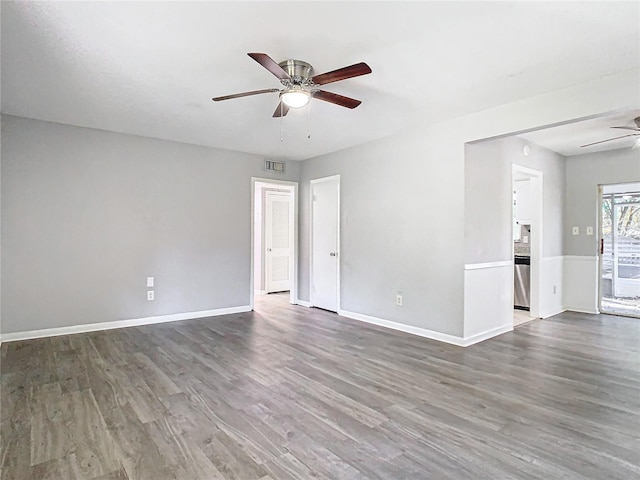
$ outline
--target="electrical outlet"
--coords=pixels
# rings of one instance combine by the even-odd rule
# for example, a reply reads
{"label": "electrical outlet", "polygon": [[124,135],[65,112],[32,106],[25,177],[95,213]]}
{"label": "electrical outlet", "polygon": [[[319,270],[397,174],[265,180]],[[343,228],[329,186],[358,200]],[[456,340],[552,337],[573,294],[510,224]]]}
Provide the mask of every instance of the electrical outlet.
{"label": "electrical outlet", "polygon": [[396,297],[396,305],[398,306],[402,306],[403,304],[403,298],[401,294],[397,294]]}
{"label": "electrical outlet", "polygon": [[152,290],[148,290],[147,293],[147,300],[149,301],[153,301],[154,299],[154,291]]}
{"label": "electrical outlet", "polygon": [[579,227],[575,226],[572,229],[572,235],[579,235]]}
{"label": "electrical outlet", "polygon": [[154,277],[147,277],[147,282],[146,286],[149,287],[154,287]]}
{"label": "electrical outlet", "polygon": [[586,227],[586,235],[588,236],[592,236],[593,234],[593,227],[589,226],[590,227]]}

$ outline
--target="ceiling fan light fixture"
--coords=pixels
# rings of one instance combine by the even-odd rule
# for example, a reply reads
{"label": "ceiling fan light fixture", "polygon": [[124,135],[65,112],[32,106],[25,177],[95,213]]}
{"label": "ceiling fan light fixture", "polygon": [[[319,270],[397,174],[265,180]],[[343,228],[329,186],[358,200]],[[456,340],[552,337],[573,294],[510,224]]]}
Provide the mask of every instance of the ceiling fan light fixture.
{"label": "ceiling fan light fixture", "polygon": [[299,86],[294,86],[282,92],[280,95],[282,102],[290,108],[299,108],[303,107],[307,105],[310,99],[310,94],[301,87]]}

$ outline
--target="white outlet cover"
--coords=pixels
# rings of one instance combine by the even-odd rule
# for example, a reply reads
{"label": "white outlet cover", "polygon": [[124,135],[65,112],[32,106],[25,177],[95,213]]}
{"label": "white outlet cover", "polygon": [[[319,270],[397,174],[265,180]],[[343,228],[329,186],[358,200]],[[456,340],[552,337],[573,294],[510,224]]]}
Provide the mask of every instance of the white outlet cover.
{"label": "white outlet cover", "polygon": [[149,287],[153,287],[154,285],[154,277],[147,277],[147,282],[146,286]]}
{"label": "white outlet cover", "polygon": [[575,226],[572,229],[572,234],[575,235],[579,235],[579,227]]}
{"label": "white outlet cover", "polygon": [[147,290],[147,297],[148,301],[150,301],[154,300],[154,292],[153,290],[149,290],[148,292]]}
{"label": "white outlet cover", "polygon": [[529,237],[527,236],[523,236],[522,239],[523,243],[528,244],[529,242]]}
{"label": "white outlet cover", "polygon": [[586,230],[586,235],[590,236],[593,235],[593,227],[587,227]]}

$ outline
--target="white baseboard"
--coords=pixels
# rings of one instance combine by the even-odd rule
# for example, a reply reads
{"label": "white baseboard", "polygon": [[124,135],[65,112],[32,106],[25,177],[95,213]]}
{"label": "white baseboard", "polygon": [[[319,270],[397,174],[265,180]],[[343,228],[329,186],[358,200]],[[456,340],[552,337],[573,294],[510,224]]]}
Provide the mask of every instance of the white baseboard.
{"label": "white baseboard", "polygon": [[513,331],[513,324],[512,322],[509,324],[498,327],[464,338],[462,346],[467,347],[502,334]]}
{"label": "white baseboard", "polygon": [[313,307],[309,301],[305,301],[300,299],[296,299],[295,302],[292,302],[290,303],[295,304],[309,308]]}
{"label": "white baseboard", "polygon": [[566,308],[561,308],[552,310],[548,311],[542,312],[540,314],[540,318],[544,319],[557,315],[566,311]]}
{"label": "white baseboard", "polygon": [[501,267],[512,267],[514,262],[512,261],[498,261],[496,262],[481,263],[469,264],[465,264],[465,270],[472,270],[492,268]]}
{"label": "white baseboard", "polygon": [[581,307],[576,307],[566,306],[564,311],[569,311],[573,312],[591,314],[600,314],[599,310],[590,309],[586,309]]}
{"label": "white baseboard", "polygon": [[201,311],[181,313],[125,320],[87,324],[36,330],[8,333],[0,335],[0,343],[5,342],[24,340],[47,337],[91,332],[105,330],[162,323],[224,315],[251,311],[251,307],[247,305],[245,306],[232,307]]}
{"label": "white baseboard", "polygon": [[509,331],[513,330],[513,325],[506,325],[486,332],[482,332],[467,338],[447,334],[417,327],[358,313],[342,310],[336,312],[341,316],[387,328],[454,345],[464,347],[472,345],[479,342]]}

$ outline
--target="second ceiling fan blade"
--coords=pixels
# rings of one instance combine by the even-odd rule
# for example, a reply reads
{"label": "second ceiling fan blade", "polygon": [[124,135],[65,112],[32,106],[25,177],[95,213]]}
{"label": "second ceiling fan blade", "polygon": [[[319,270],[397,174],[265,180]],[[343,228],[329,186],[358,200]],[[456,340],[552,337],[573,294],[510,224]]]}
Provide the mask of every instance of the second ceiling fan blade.
{"label": "second ceiling fan blade", "polygon": [[328,102],[348,108],[352,109],[355,108],[361,104],[361,101],[351,98],[336,94],[331,92],[320,90],[313,94],[313,98],[314,98]]}
{"label": "second ceiling fan blade", "polygon": [[264,53],[248,53],[247,55],[249,56],[268,70],[275,76],[281,80],[291,80],[290,75],[284,70],[268,55]]}
{"label": "second ceiling fan blade", "polygon": [[253,91],[245,92],[223,96],[212,98],[213,101],[220,101],[237,98],[260,94],[267,93],[279,92],[280,89],[272,88],[270,89],[266,89]]}
{"label": "second ceiling fan blade", "polygon": [[372,72],[371,68],[366,63],[363,62],[356,64],[312,77],[313,84],[322,85],[346,79],[368,74]]}
{"label": "second ceiling fan blade", "polygon": [[286,116],[289,110],[289,107],[281,101],[280,101],[277,107],[272,116],[274,118],[282,117]]}
{"label": "second ceiling fan blade", "polygon": [[636,127],[620,126],[614,126],[609,128],[620,129],[628,130],[640,132],[640,128]]}
{"label": "second ceiling fan blade", "polygon": [[629,137],[640,136],[640,132],[635,134],[630,134],[612,138],[606,140],[595,142],[588,144],[582,145],[579,147],[586,147],[607,142],[623,138]]}

